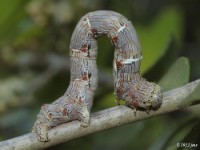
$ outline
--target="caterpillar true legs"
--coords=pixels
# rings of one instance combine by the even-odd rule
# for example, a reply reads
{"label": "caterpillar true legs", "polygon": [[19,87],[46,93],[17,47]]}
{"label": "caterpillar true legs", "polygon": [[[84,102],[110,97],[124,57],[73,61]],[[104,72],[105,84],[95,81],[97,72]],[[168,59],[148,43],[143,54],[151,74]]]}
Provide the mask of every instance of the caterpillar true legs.
{"label": "caterpillar true legs", "polygon": [[75,29],[72,36],[70,45],[71,67],[71,79],[70,84],[65,94],[51,104],[43,105],[33,128],[33,130],[40,141],[48,141],[48,131],[49,129],[62,123],[77,119],[81,120],[81,126],[88,127],[90,120],[90,110],[92,106],[94,93],[97,87],[97,68],[96,64],[97,48],[97,38],[102,35],[107,35],[111,40],[115,48],[114,57],[114,67],[113,71],[114,81],[114,89],[117,102],[120,100],[124,100],[129,107],[136,109],[142,109],[147,111],[151,109],[155,109],[159,108],[162,102],[162,97],[161,88],[154,83],[150,83],[140,76],[139,72],[140,68],[140,63],[142,58],[142,54],[140,46],[135,30],[130,21],[129,21],[120,14],[110,11],[96,11],[87,14],[80,20]]}

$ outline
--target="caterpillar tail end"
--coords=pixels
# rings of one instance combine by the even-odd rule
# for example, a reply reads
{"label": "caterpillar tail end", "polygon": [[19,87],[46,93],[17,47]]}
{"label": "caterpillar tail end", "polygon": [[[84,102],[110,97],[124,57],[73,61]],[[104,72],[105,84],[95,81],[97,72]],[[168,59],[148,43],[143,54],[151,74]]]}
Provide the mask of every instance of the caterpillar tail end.
{"label": "caterpillar tail end", "polygon": [[78,118],[80,121],[80,126],[83,127],[88,127],[90,124],[90,109],[89,111],[88,107],[84,101],[82,101],[82,102],[78,109],[77,108]]}
{"label": "caterpillar tail end", "polygon": [[84,101],[80,101],[78,102],[80,103],[72,105],[74,104],[65,105],[65,107],[64,108],[56,104],[50,104],[42,106],[40,113],[38,116],[36,121],[32,129],[32,132],[35,133],[38,140],[38,141],[42,142],[46,142],[50,141],[48,134],[48,131],[52,128],[60,124],[75,120],[80,120],[80,126],[83,127],[88,127],[90,124],[90,112],[87,107],[83,102]]}
{"label": "caterpillar tail end", "polygon": [[66,104],[65,107],[61,106],[57,104],[49,104],[42,106],[41,110],[34,125],[32,129],[32,132],[35,133],[38,140],[38,141],[42,142],[46,142],[50,141],[48,134],[48,131],[52,128],[60,124],[75,120],[80,120],[80,126],[83,127],[88,127],[90,124],[90,112],[85,102],[79,99],[78,102],[77,104],[77,102],[73,104]]}
{"label": "caterpillar tail end", "polygon": [[48,137],[48,126],[47,126],[44,124],[43,124],[36,122],[32,129],[32,132],[35,133],[38,140],[39,141],[43,142],[47,142],[50,141]]}
{"label": "caterpillar tail end", "polygon": [[90,113],[87,108],[82,108],[81,112],[82,112],[80,116],[79,115],[80,122],[81,120],[80,126],[84,127],[88,127],[90,124]]}
{"label": "caterpillar tail end", "polygon": [[[48,134],[49,126],[50,125],[48,120],[50,120],[45,116],[47,113],[48,105],[43,105],[41,109],[40,114],[38,114],[36,122],[35,121],[34,125],[32,129],[32,132],[35,133],[38,140],[39,141],[44,142],[48,142],[49,140]],[[50,118],[50,115],[49,116]]]}

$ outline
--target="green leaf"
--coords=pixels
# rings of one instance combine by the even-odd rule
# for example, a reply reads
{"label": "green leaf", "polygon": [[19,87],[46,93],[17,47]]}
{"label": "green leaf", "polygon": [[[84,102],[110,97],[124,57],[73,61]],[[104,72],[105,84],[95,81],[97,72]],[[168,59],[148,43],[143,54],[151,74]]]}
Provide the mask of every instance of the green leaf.
{"label": "green leaf", "polygon": [[27,27],[28,28],[24,30],[24,32],[19,33],[17,37],[16,35],[15,44],[19,45],[22,44],[20,45],[24,45],[28,43],[30,43],[28,42],[35,38],[41,37],[43,35],[44,31],[43,29],[37,26],[31,25],[33,26]]}
{"label": "green leaf", "polygon": [[0,13],[0,26],[6,22],[11,15],[14,9],[18,6],[19,0],[16,0],[11,2],[9,1],[0,1],[0,8],[1,12],[2,12],[4,13]]}
{"label": "green leaf", "polygon": [[19,29],[19,25],[23,18],[26,16],[24,7],[28,0],[22,0],[6,1],[2,1],[4,0],[0,1],[0,10],[4,13],[0,13],[0,40],[6,40],[4,39],[8,37],[12,38],[16,33]]}
{"label": "green leaf", "polygon": [[[172,122],[171,122],[170,126],[173,124],[175,125],[174,127],[169,127],[170,129],[168,133],[167,131],[167,134],[164,139],[163,142],[159,148],[160,149],[172,149],[174,150],[179,147],[177,147],[177,143],[179,144],[183,139],[190,131],[192,127],[196,124],[197,120],[193,117],[191,115],[187,115],[181,114],[178,119],[174,120],[172,124]],[[179,112],[182,113],[184,112]],[[169,119],[168,122],[170,121]],[[174,123],[175,122],[177,123]]]}
{"label": "green leaf", "polygon": [[189,61],[188,59],[184,57],[180,57],[172,66],[160,81],[159,84],[162,88],[164,92],[165,91],[175,88],[179,87],[188,83],[189,81],[190,68]]}
{"label": "green leaf", "polygon": [[171,38],[170,42],[169,43],[166,51],[164,55],[160,57],[158,61],[153,65],[154,66],[150,68],[143,76],[147,78],[149,81],[153,81],[157,82],[163,77],[166,72],[179,57],[179,49],[177,44],[175,40],[175,38]]}
{"label": "green leaf", "polygon": [[153,21],[151,25],[143,26],[136,24],[135,27],[139,37],[141,43],[143,54],[143,59],[141,68],[141,72],[142,74],[149,70],[158,60],[161,57],[165,54],[168,44],[169,43],[172,36],[174,37],[176,41],[180,44],[183,30],[183,23],[182,25],[183,20],[183,16],[180,10],[176,8],[167,8],[167,9],[160,13],[160,15]]}
{"label": "green leaf", "polygon": [[190,101],[190,105],[195,104],[199,104],[198,100],[200,99],[200,91],[199,93],[200,89],[200,80],[196,80],[195,82],[197,83],[196,86],[190,89],[191,91],[191,93],[183,100],[182,105],[183,107],[187,106]]}
{"label": "green leaf", "polygon": [[[193,146],[194,150],[196,148],[197,150],[199,145],[198,145],[200,142],[200,131],[199,127],[200,125],[200,121],[197,123],[196,123],[194,127],[193,126],[190,132],[189,132],[181,142],[182,143],[186,143],[193,144],[190,146]],[[180,147],[176,150],[180,150],[183,148]]]}
{"label": "green leaf", "polygon": [[114,96],[113,92],[111,92],[107,94],[103,97],[102,98],[100,101],[99,106],[98,105],[99,109],[105,109],[109,107],[113,107],[117,105],[116,104],[114,100],[115,100],[115,96]]}

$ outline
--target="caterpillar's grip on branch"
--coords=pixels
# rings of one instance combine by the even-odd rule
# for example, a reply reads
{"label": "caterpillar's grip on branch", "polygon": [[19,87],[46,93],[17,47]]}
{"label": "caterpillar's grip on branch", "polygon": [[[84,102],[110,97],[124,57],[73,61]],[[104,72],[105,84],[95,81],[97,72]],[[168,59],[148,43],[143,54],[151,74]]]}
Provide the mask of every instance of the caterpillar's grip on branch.
{"label": "caterpillar's grip on branch", "polygon": [[81,126],[87,127],[90,122],[90,110],[92,106],[94,93],[97,87],[97,68],[96,64],[97,50],[97,38],[102,35],[107,35],[111,40],[115,48],[114,57],[114,67],[113,71],[114,81],[114,89],[117,102],[120,100],[124,100],[129,107],[136,109],[142,109],[147,111],[151,109],[155,110],[155,109],[159,108],[162,102],[162,95],[160,86],[156,85],[155,83],[151,83],[142,78],[139,73],[142,54],[138,39],[132,23],[120,14],[112,11],[96,11],[87,14],[81,18],[74,31],[72,36],[70,45],[71,67],[71,77],[70,84],[65,94],[51,104],[42,106],[41,110],[35,123],[33,129],[40,141],[48,141],[48,130],[53,127],[59,124],[77,119],[81,121]]}

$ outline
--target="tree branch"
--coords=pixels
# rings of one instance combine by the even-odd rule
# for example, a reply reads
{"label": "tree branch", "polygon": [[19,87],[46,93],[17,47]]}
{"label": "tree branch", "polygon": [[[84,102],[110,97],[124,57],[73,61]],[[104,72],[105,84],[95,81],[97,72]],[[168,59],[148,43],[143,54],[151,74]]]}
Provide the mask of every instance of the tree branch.
{"label": "tree branch", "polygon": [[74,121],[60,125],[54,128],[49,131],[49,135],[50,141],[45,143],[37,141],[35,134],[31,133],[11,139],[4,141],[0,142],[0,148],[6,150],[15,150],[40,149],[45,148],[77,138],[108,129],[123,125],[129,123],[148,118],[176,110],[185,108],[192,105],[199,104],[200,102],[200,79],[190,83],[186,85],[170,91],[163,93],[163,103],[160,109],[156,111],[150,111],[148,115],[146,112],[140,111],[137,112],[136,117],[133,110],[125,106],[118,106],[111,108],[98,112],[92,114],[90,127],[85,128],[80,126],[79,121]]}

